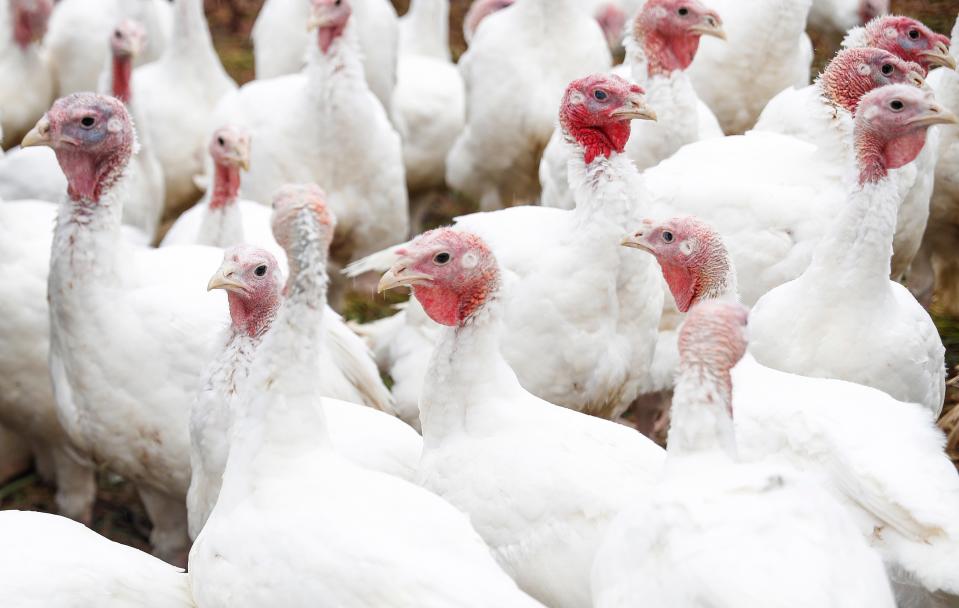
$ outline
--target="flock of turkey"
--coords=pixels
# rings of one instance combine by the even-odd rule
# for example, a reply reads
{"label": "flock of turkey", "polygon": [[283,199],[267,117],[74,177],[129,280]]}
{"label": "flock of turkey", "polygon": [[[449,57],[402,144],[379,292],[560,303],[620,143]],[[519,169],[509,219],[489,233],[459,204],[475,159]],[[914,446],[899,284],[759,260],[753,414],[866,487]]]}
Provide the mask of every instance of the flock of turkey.
{"label": "flock of turkey", "polygon": [[[959,607],[959,479],[937,425],[946,397],[945,349],[926,306],[959,314],[959,20],[950,40],[910,17],[890,15],[884,0],[474,0],[463,24],[469,50],[454,64],[449,47],[449,0],[415,0],[401,19],[387,0],[265,0],[252,31],[257,79],[237,88],[214,49],[201,0],[0,0],[0,352],[0,475],[29,462],[56,488],[57,514],[0,510],[0,596],[4,605],[29,608],[307,608],[462,608]],[[99,469],[134,485],[151,521],[152,556],[90,531]],[[384,319],[359,325],[338,315],[349,288],[409,289],[413,297]],[[808,24],[846,31],[843,47],[811,84]],[[424,233],[432,192],[447,188],[481,210]]]}

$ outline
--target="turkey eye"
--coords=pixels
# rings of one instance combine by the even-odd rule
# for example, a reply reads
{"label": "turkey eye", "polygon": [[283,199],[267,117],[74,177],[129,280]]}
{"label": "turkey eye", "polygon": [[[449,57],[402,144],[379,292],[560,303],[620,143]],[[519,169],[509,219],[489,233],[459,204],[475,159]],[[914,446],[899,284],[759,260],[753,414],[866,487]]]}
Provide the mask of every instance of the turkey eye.
{"label": "turkey eye", "polygon": [[902,110],[904,106],[903,102],[899,100],[894,100],[890,102],[890,108],[895,111],[897,111],[897,112]]}
{"label": "turkey eye", "polygon": [[267,270],[267,266],[265,265],[261,265],[257,267],[256,267],[254,271],[254,274],[258,277],[262,277],[266,274]]}
{"label": "turkey eye", "polygon": [[688,15],[688,8],[684,7],[682,7],[678,9],[678,13],[680,16],[684,16]]}
{"label": "turkey eye", "polygon": [[887,76],[892,74],[894,70],[893,66],[890,64],[884,64],[881,68],[882,74],[887,75]]}
{"label": "turkey eye", "polygon": [[442,252],[434,255],[434,262],[439,265],[445,264],[449,262],[451,258],[450,254],[446,252]]}
{"label": "turkey eye", "polygon": [[122,34],[118,29],[116,32],[115,30],[114,37],[118,40],[122,38]]}
{"label": "turkey eye", "polygon": [[606,100],[608,96],[606,92],[601,90],[596,90],[594,93],[594,97],[598,100],[602,101]]}
{"label": "turkey eye", "polygon": [[217,142],[220,147],[221,145],[221,147],[225,145],[225,141],[223,137],[222,136],[217,138]]}
{"label": "turkey eye", "polygon": [[95,123],[95,119],[91,116],[86,116],[81,119],[81,125],[85,128],[89,128],[93,127]]}
{"label": "turkey eye", "polygon": [[920,34],[918,30],[914,29],[913,29],[908,32],[908,36],[912,39],[915,40],[919,38]]}
{"label": "turkey eye", "polygon": [[672,232],[668,231],[664,231],[662,234],[662,237],[665,243],[670,243],[674,240],[674,236]]}
{"label": "turkey eye", "polygon": [[341,4],[341,0],[336,0],[334,4],[336,5],[334,6],[340,6]]}

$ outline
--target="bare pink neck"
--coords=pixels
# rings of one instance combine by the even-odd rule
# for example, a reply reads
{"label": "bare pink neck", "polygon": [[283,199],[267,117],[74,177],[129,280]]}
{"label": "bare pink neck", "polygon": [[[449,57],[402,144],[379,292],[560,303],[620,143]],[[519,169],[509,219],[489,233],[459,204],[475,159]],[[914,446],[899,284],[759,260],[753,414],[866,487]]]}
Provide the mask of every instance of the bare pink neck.
{"label": "bare pink neck", "polygon": [[114,55],[112,62],[112,95],[125,104],[129,104],[132,96],[131,84],[131,80],[133,65],[132,57],[124,55]]}
{"label": "bare pink neck", "polygon": [[30,25],[30,21],[29,14],[24,11],[15,11],[14,16],[14,25],[13,38],[17,45],[23,50],[30,46],[33,39],[32,29]]}
{"label": "bare pink neck", "polygon": [[268,296],[255,296],[248,300],[244,300],[241,296],[228,291],[228,300],[232,322],[235,329],[251,337],[259,337],[268,330],[274,319],[279,306],[279,299],[274,292]]}
{"label": "bare pink neck", "polygon": [[235,202],[237,198],[240,185],[240,171],[238,167],[232,165],[217,163],[215,169],[212,194],[209,204],[210,209],[221,209]]}
{"label": "bare pink neck", "polygon": [[699,36],[691,36],[667,37],[655,31],[649,32],[642,31],[638,34],[642,37],[643,48],[647,58],[647,70],[650,77],[658,75],[666,76],[677,70],[685,70],[692,62],[699,47]]}
{"label": "bare pink neck", "polygon": [[921,151],[926,141],[926,129],[916,129],[910,133],[891,139],[879,135],[870,131],[856,132],[856,148],[860,171],[858,184],[877,183],[888,175],[889,170],[899,168],[915,160]]}

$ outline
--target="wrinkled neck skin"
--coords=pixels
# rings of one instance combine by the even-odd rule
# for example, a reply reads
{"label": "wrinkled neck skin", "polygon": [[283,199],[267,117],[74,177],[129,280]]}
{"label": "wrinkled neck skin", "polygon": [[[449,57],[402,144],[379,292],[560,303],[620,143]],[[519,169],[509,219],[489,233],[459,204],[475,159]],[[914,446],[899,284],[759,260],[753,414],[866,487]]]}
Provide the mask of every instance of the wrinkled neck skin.
{"label": "wrinkled neck skin", "polygon": [[669,263],[665,261],[659,261],[665,279],[670,286],[671,292],[679,310],[684,313],[699,302],[712,300],[739,301],[736,275],[728,256],[714,256],[693,267]]}
{"label": "wrinkled neck skin", "polygon": [[247,383],[243,385],[243,393],[237,401],[223,488],[216,509],[223,503],[228,506],[244,499],[257,481],[275,477],[278,466],[287,466],[319,450],[328,451],[329,439],[324,411],[321,405],[321,367],[327,287],[326,270],[326,251],[317,235],[316,224],[302,214],[297,220],[297,242],[289,253],[291,274],[285,299],[257,351]]}
{"label": "wrinkled neck skin", "polygon": [[729,372],[718,374],[703,366],[686,365],[679,374],[674,391],[667,445],[667,465],[673,459],[711,453],[721,453],[733,460],[737,460],[737,452],[731,405],[732,384]]}
{"label": "wrinkled neck skin", "polygon": [[269,328],[276,316],[279,303],[269,306],[257,305],[244,299],[232,292],[228,292],[227,295],[234,334],[250,338],[258,343]]}
{"label": "wrinkled neck skin", "polygon": [[240,172],[239,168],[227,165],[216,164],[213,182],[213,187],[208,205],[205,210],[197,240],[198,244],[220,247],[228,247],[237,243],[245,242],[245,238],[241,211],[237,202],[237,195],[240,185]]}
{"label": "wrinkled neck skin", "polygon": [[131,79],[133,67],[133,58],[130,56],[114,56],[111,62],[112,66],[111,73],[111,87],[112,95],[126,104],[130,103],[132,97],[131,84]]}
{"label": "wrinkled neck skin", "polygon": [[408,13],[402,18],[400,32],[400,48],[406,53],[411,53],[435,58],[440,60],[451,61],[451,54],[449,48],[449,0],[412,0]]}
{"label": "wrinkled neck skin", "polygon": [[491,430],[471,424],[474,415],[489,416],[493,404],[508,402],[510,394],[522,390],[515,374],[500,354],[499,341],[502,325],[502,305],[498,293],[494,292],[489,295],[485,304],[462,327],[444,327],[431,357],[420,401],[420,419],[425,446],[436,446],[451,436],[463,433],[476,434]]}

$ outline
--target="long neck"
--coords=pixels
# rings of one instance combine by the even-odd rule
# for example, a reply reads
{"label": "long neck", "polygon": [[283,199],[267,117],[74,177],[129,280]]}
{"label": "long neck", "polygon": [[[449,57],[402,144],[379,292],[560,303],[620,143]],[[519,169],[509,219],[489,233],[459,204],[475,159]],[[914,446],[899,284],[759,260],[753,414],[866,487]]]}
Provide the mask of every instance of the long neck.
{"label": "long neck", "polygon": [[126,104],[130,103],[132,95],[131,84],[131,78],[133,67],[133,58],[128,55],[114,55],[112,59],[111,80],[111,89],[112,95]]}
{"label": "long neck", "polygon": [[217,163],[215,166],[215,171],[213,179],[213,191],[209,203],[210,209],[218,209],[229,206],[235,206],[236,201],[240,186],[240,168],[226,163]]}
{"label": "long neck", "polygon": [[449,46],[449,0],[412,0],[409,11],[402,19],[400,47],[407,53],[413,53],[433,57],[444,60],[451,60]]}
{"label": "long neck", "polygon": [[680,373],[674,391],[667,451],[669,457],[694,455],[709,452],[722,452],[735,460],[737,454],[734,428],[731,413],[731,380],[728,372],[718,377],[707,368],[687,364]]}
{"label": "long neck", "polygon": [[596,156],[587,166],[581,144],[568,141],[569,151],[567,170],[570,185],[573,190],[576,206],[574,212],[579,220],[587,224],[595,218],[605,218],[623,230],[629,230],[636,216],[642,213],[641,205],[638,200],[638,196],[642,189],[642,178],[631,161],[624,154],[613,151],[608,158],[602,155]]}
{"label": "long neck", "polygon": [[499,351],[501,304],[496,295],[491,295],[481,310],[464,326],[445,328],[433,351],[420,400],[420,418],[425,444],[434,445],[451,435],[465,432],[469,429],[482,430],[468,424],[473,416],[492,413],[488,409],[503,401],[504,393],[521,389],[515,374],[505,361]]}
{"label": "long neck", "polygon": [[883,289],[887,287],[891,270],[891,259],[900,198],[894,181],[888,176],[855,188],[848,197],[838,217],[824,236],[816,249],[806,277],[829,282],[842,289],[842,293],[868,294],[873,289]]}
{"label": "long neck", "polygon": [[320,49],[314,35],[311,39],[308,55],[307,70],[309,82],[309,94],[319,103],[329,106],[328,97],[339,86],[337,82],[345,81],[356,83],[355,86],[365,86],[365,75],[359,48],[359,39],[351,20],[346,26],[342,34],[336,38],[325,53]]}
{"label": "long neck", "polygon": [[220,247],[228,247],[238,243],[246,242],[241,211],[237,202],[237,195],[240,184],[240,177],[239,168],[223,164],[216,164],[213,180],[213,187],[207,207],[203,211],[203,218],[197,239],[198,244]]}
{"label": "long neck", "polygon": [[221,65],[214,49],[210,32],[203,8],[203,0],[175,0],[172,38],[167,48],[167,52],[189,62],[188,65],[208,67],[212,62],[222,70]]}

